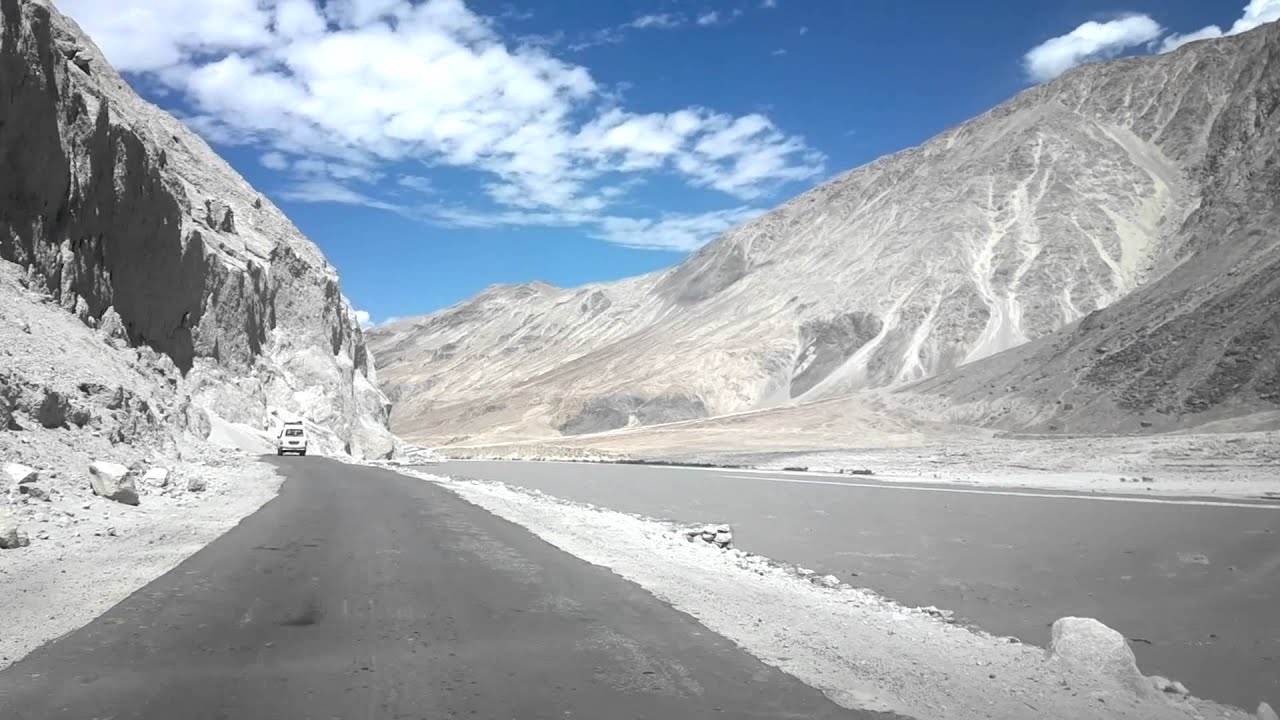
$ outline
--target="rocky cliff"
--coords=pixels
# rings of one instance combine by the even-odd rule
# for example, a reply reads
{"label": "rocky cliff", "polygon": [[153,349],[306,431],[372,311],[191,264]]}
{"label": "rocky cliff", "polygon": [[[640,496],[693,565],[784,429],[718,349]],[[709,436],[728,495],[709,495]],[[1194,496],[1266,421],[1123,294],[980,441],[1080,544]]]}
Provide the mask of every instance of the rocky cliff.
{"label": "rocky cliff", "polygon": [[[1218,373],[1211,394],[1198,391],[1174,424],[1195,424],[1230,406],[1255,407],[1273,402],[1265,364],[1181,354],[1203,343],[1244,343],[1233,359],[1265,355],[1275,329],[1268,312],[1276,239],[1267,150],[1276,135],[1273,56],[1280,31],[1274,24],[1240,36],[1190,44],[1170,54],[1082,67],[911,149],[858,168],[721,237],[672,270],[617,283],[563,290],[541,285],[495,288],[459,306],[377,330],[371,342],[383,365],[384,388],[397,400],[392,422],[399,432],[434,443],[476,436],[511,439],[581,433],[809,402],[873,388],[897,387],[965,368],[948,383],[922,386],[926,397],[945,397],[968,408],[955,418],[997,424],[1012,412],[982,409],[1011,391],[1005,372],[1051,375],[1063,342],[1077,346],[1093,387],[1124,387],[1112,425],[1135,428],[1173,375]],[[1016,415],[1041,430],[1053,425],[1039,403],[1056,406],[1048,391],[1036,391]],[[1098,312],[1111,307],[1128,319],[1121,328]],[[1189,303],[1218,318],[1210,330]],[[1026,346],[1043,355],[1001,355]]]}
{"label": "rocky cliff", "polygon": [[148,348],[172,361],[193,401],[230,421],[266,428],[277,416],[297,415],[313,422],[329,449],[364,456],[387,456],[395,446],[386,425],[390,406],[374,382],[374,368],[360,329],[334,271],[316,247],[197,136],[176,119],[138,97],[75,24],[43,0],[0,0],[0,153],[5,171],[0,176],[0,257],[23,268],[26,282],[119,344]]}

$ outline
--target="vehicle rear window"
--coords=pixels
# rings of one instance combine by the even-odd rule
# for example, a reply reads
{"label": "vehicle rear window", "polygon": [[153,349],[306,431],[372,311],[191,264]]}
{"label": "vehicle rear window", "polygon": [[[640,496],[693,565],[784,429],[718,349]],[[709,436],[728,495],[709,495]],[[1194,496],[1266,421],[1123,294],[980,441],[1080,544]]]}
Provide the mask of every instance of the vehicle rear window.
{"label": "vehicle rear window", "polygon": [[285,432],[285,436],[290,437],[300,437],[304,434],[302,429],[287,429]]}

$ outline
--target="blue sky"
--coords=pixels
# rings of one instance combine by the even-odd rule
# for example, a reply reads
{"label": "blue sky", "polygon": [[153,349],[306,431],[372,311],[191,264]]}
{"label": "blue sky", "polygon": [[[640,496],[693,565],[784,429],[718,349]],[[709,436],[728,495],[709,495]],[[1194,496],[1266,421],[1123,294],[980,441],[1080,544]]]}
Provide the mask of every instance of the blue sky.
{"label": "blue sky", "polygon": [[912,145],[1082,61],[1166,50],[1188,40],[1238,32],[1280,16],[1280,0],[988,0],[984,2],[867,0],[203,0],[60,0],[59,7],[80,22],[138,91],[200,131],[248,180],[272,198],[338,267],[346,294],[375,322],[432,311],[465,299],[491,284],[542,280],[566,287],[668,267],[724,230],[848,169]]}

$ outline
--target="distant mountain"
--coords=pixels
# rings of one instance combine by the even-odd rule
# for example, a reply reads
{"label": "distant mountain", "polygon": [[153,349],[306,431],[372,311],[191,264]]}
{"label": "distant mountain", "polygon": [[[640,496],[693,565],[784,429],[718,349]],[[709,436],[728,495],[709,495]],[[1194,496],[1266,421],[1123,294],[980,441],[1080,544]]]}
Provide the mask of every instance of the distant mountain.
{"label": "distant mountain", "polygon": [[[671,270],[619,282],[566,290],[539,284],[491,288],[472,300],[426,317],[402,320],[370,334],[385,390],[393,401],[392,427],[404,436],[439,444],[477,438],[514,439],[583,433],[804,403],[872,388],[913,384],[910,404],[968,422],[1047,429],[1106,407],[1118,429],[1167,426],[1280,403],[1273,392],[1277,325],[1276,153],[1280,28],[1275,23],[1242,35],[1188,45],[1173,53],[1082,67],[911,149],[858,168],[721,237]],[[1050,392],[1080,394],[1067,412]]]}

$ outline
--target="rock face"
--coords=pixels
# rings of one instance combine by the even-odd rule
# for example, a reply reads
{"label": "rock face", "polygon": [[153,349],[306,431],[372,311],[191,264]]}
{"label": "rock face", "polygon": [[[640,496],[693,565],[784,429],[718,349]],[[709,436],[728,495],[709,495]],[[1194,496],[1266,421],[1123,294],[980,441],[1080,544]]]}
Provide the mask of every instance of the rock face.
{"label": "rock face", "polygon": [[129,505],[139,505],[139,498],[132,472],[126,466],[108,462],[93,462],[89,468],[89,480],[91,488],[94,494],[114,501]]}
{"label": "rock face", "polygon": [[[337,275],[315,246],[183,124],[135,95],[78,27],[43,0],[0,0],[0,152],[6,160],[0,179],[0,257],[24,268],[29,282],[90,327],[101,327],[109,342],[146,349],[170,360],[197,405],[213,409],[227,420],[262,427],[271,409],[283,409],[331,429],[351,454],[384,457],[392,451],[386,398],[375,388],[372,363],[351,307],[340,291]],[[34,416],[48,429],[84,423],[64,396],[51,395]],[[0,423],[12,415],[0,400]]]}
{"label": "rock face", "polygon": [[[1055,392],[1075,391],[1078,428],[1106,408],[1112,429],[1134,428],[1156,407],[1166,411],[1154,429],[1195,425],[1223,413],[1280,408],[1276,315],[1280,278],[1276,177],[1279,26],[1272,24],[1242,35],[1187,45],[1172,53],[1079,68],[913,148],[856,169],[727,234],[667,272],[566,291],[541,284],[493,288],[453,308],[379,328],[371,336],[398,432],[423,443],[449,444],[479,437],[509,440],[591,432],[814,401],[944,376],[922,394],[960,406],[956,419],[987,424],[1061,426]],[[1018,392],[1026,407],[1010,409],[996,402]]]}

